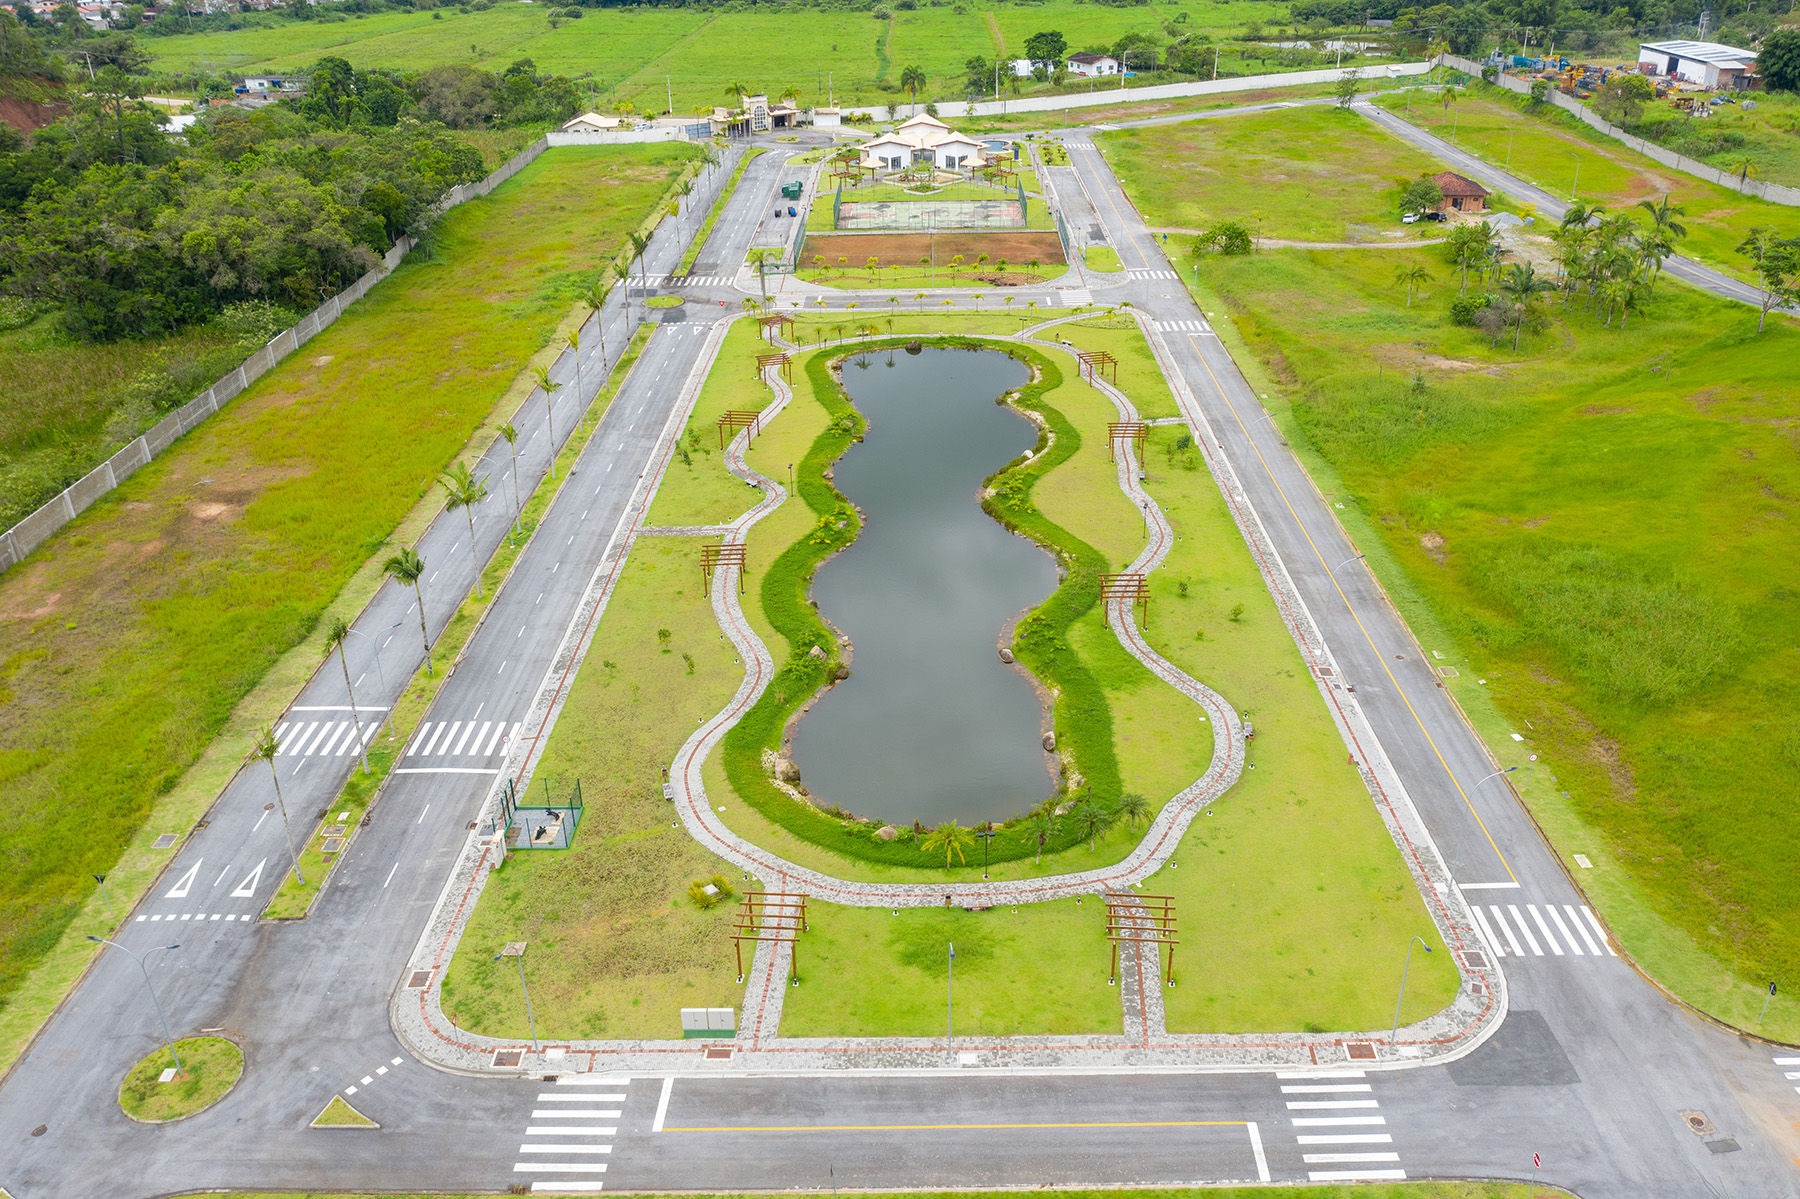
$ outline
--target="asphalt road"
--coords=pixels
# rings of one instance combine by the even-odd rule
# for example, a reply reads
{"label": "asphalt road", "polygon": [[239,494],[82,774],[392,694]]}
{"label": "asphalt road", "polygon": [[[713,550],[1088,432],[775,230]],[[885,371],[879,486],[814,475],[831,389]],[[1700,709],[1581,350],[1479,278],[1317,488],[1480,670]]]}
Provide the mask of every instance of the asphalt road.
{"label": "asphalt road", "polygon": [[[1468,899],[1480,905],[1508,984],[1511,1010],[1496,1036],[1452,1065],[1314,1078],[1268,1074],[939,1074],[739,1077],[731,1073],[553,1082],[466,1078],[435,1072],[404,1055],[386,1024],[387,1000],[501,763],[529,750],[531,702],[572,635],[582,591],[611,561],[642,497],[656,441],[692,385],[708,327],[742,296],[699,284],[679,320],[655,333],[430,713],[376,812],[304,924],[245,921],[265,904],[285,852],[268,769],[255,762],[235,779],[119,938],[134,950],[179,941],[181,950],[154,956],[150,973],[177,1029],[225,1028],[246,1043],[249,1072],[232,1098],[196,1118],[158,1130],[130,1123],[112,1101],[120,1073],[159,1038],[135,965],[110,950],[0,1087],[0,1185],[16,1197],[158,1194],[204,1186],[485,1190],[568,1177],[530,1151],[549,1111],[589,1123],[608,1189],[803,1188],[1291,1181],[1343,1171],[1530,1178],[1539,1152],[1543,1177],[1591,1196],[1800,1195],[1800,1099],[1769,1048],[1722,1032],[1672,1006],[1601,942],[1572,883],[1434,677],[1428,662],[1301,471],[1092,146],[1076,137],[1068,177],[1092,239],[1116,246],[1128,270],[1087,280],[1103,303],[1126,299],[1152,319],[1156,347],[1191,413],[1233,468],[1325,640],[1334,699],[1359,710]],[[386,586],[359,620],[350,662],[360,704],[385,703],[422,654],[411,596]],[[723,278],[761,238],[790,144],[756,160],[692,274]],[[316,729],[276,759],[290,813],[309,821],[353,766],[345,732]],[[425,534],[427,620],[439,623],[474,576],[466,521],[453,512]],[[302,692],[286,722],[345,723],[343,679],[334,662]],[[491,550],[511,523],[503,446],[477,470],[503,485],[476,516],[477,542]],[[311,1132],[306,1122],[348,1085],[382,1134]],[[520,412],[522,483],[544,470],[543,397]],[[679,255],[666,235],[650,252],[647,274],[668,275]],[[606,343],[614,353],[625,342],[622,296],[608,307]],[[572,386],[557,395],[560,434],[576,414]],[[583,380],[592,391],[599,371],[595,338]]]}

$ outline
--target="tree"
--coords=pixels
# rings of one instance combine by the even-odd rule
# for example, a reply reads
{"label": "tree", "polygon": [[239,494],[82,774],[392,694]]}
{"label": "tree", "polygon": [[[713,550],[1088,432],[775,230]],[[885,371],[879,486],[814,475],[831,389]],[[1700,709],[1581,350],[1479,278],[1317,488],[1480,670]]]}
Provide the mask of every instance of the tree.
{"label": "tree", "polygon": [[1215,251],[1220,254],[1229,256],[1244,255],[1252,252],[1254,244],[1250,233],[1246,227],[1236,221],[1225,221],[1212,226],[1196,238],[1193,249],[1194,256],[1198,258]]}
{"label": "tree", "polygon": [[1593,106],[1616,124],[1625,125],[1635,120],[1641,113],[1645,103],[1655,96],[1654,85],[1642,74],[1615,71],[1594,91]]}
{"label": "tree", "polygon": [[[440,476],[439,481],[446,491],[445,510],[449,511],[464,510],[471,536],[471,553],[475,553],[475,531],[473,523],[473,509],[488,498],[489,492],[484,480],[476,478],[466,463],[456,462],[451,469]],[[478,599],[483,598],[479,555],[476,553]]]}
{"label": "tree", "polygon": [[975,55],[965,61],[965,90],[975,97],[983,96],[993,83],[994,77],[994,64],[981,55]]}
{"label": "tree", "polygon": [[511,460],[511,471],[512,483],[515,499],[515,522],[512,530],[517,533],[522,512],[522,501],[518,487],[517,470],[517,446],[518,432],[515,426],[509,422],[502,425],[499,430],[500,436],[508,443]]}
{"label": "tree", "polygon": [[1026,833],[1034,839],[1036,846],[1036,863],[1041,865],[1042,853],[1048,841],[1056,832],[1060,826],[1060,820],[1052,808],[1040,808],[1029,816],[1025,823]]}
{"label": "tree", "polygon": [[1757,69],[1766,87],[1772,90],[1800,91],[1800,26],[1783,26],[1770,31],[1761,44],[1757,58]]}
{"label": "tree", "polygon": [[1737,175],[1742,187],[1750,177],[1756,177],[1760,173],[1758,165],[1754,159],[1747,156],[1738,160],[1730,169],[1732,173]]}
{"label": "tree", "polygon": [[1512,263],[1508,265],[1502,273],[1499,286],[1501,294],[1508,299],[1514,314],[1514,334],[1513,349],[1517,351],[1523,324],[1529,314],[1535,296],[1554,287],[1550,281],[1538,278],[1531,264]]}
{"label": "tree", "polygon": [[916,103],[919,91],[927,85],[927,78],[922,68],[916,65],[910,65],[902,70],[899,79],[900,87],[909,93],[912,100]]}
{"label": "tree", "polygon": [[1400,206],[1403,213],[1416,213],[1434,209],[1442,202],[1443,197],[1440,185],[1430,176],[1426,175],[1408,184],[1403,192]]}
{"label": "tree", "polygon": [[649,238],[637,230],[627,230],[627,236],[632,252],[629,261],[635,261],[638,265],[639,273],[641,277],[641,292],[646,293],[648,288],[647,275],[644,274],[643,259],[649,243]]}
{"label": "tree", "polygon": [[295,848],[288,816],[279,784],[279,776],[274,763],[278,750],[278,743],[273,728],[265,728],[252,747],[252,756],[266,762],[270,769],[292,864],[296,878],[301,885],[305,885],[305,881]]}
{"label": "tree", "polygon": [[584,419],[586,408],[584,403],[585,391],[581,359],[580,333],[581,325],[567,331],[565,335],[565,344],[571,352],[574,361],[576,393],[576,400],[578,411],[578,429]]}
{"label": "tree", "polygon": [[1361,74],[1359,69],[1352,68],[1342,74],[1334,86],[1337,107],[1347,110],[1351,107],[1360,91]]}
{"label": "tree", "polygon": [[1431,280],[1431,274],[1421,265],[1415,263],[1409,266],[1403,266],[1397,269],[1395,277],[1396,284],[1405,286],[1407,290],[1407,299],[1406,306],[1410,309],[1417,285]]}
{"label": "tree", "polygon": [[921,851],[931,855],[940,849],[944,850],[946,869],[950,867],[953,857],[959,862],[966,862],[965,851],[973,846],[975,839],[975,831],[961,827],[957,821],[953,819],[934,826],[919,843]]}
{"label": "tree", "polygon": [[1460,271],[1459,296],[1466,291],[1467,276],[1471,266],[1480,266],[1483,272],[1494,245],[1494,230],[1484,222],[1456,225],[1444,243],[1444,251]]}
{"label": "tree", "polygon": [[1114,818],[1115,813],[1102,807],[1089,796],[1085,795],[1072,804],[1067,813],[1067,817],[1080,836],[1090,839],[1090,851],[1097,849],[1097,836],[1109,828]]}
{"label": "tree", "polygon": [[413,548],[407,547],[387,559],[383,566],[384,572],[400,586],[413,586],[417,601],[428,676],[433,673],[430,641],[423,602],[421,581],[424,571],[424,560]]}
{"label": "tree", "polygon": [[350,677],[348,672],[345,642],[350,632],[348,625],[341,617],[333,616],[327,628],[325,643],[325,655],[328,659],[334,651],[338,654],[350,703],[364,775],[370,774],[365,739]]}
{"label": "tree", "polygon": [[1026,56],[1036,65],[1047,71],[1053,70],[1061,64],[1067,50],[1067,41],[1060,31],[1042,31],[1030,36],[1025,43]]}
{"label": "tree", "polygon": [[531,368],[538,387],[545,396],[548,426],[550,455],[549,472],[552,479],[556,477],[555,459],[557,454],[558,446],[554,422],[553,396],[563,385],[551,379],[548,368],[542,365],[536,365]]}
{"label": "tree", "polygon": [[1786,305],[1800,302],[1800,237],[1781,237],[1776,230],[1763,226],[1753,227],[1736,251],[1750,258],[1764,293],[1760,303],[1758,333],[1764,331],[1767,313],[1778,304]]}
{"label": "tree", "polygon": [[1655,275],[1659,274],[1665,261],[1673,252],[1675,246],[1686,234],[1685,226],[1674,218],[1685,213],[1681,206],[1671,204],[1669,196],[1665,194],[1659,202],[1653,203],[1647,199],[1639,201],[1638,206],[1651,216],[1651,226],[1646,235],[1639,239],[1642,261],[1654,272],[1650,286],[1653,291]]}
{"label": "tree", "polygon": [[1145,796],[1134,792],[1128,792],[1121,795],[1113,814],[1114,818],[1123,820],[1135,827],[1141,827],[1152,818],[1152,807]]}

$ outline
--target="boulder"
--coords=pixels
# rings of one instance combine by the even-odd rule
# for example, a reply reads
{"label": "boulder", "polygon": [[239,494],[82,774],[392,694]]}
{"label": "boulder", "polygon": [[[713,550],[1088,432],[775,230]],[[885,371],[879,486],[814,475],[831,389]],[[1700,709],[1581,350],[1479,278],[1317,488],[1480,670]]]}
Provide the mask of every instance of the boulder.
{"label": "boulder", "polygon": [[796,764],[790,759],[784,756],[777,756],[775,760],[772,773],[777,779],[790,785],[799,783],[801,778],[800,772]]}
{"label": "boulder", "polygon": [[1009,664],[1013,664],[1015,660],[1013,653],[1007,647],[1000,647],[998,650],[999,659],[1004,663]]}
{"label": "boulder", "polygon": [[819,645],[813,645],[808,652],[808,656],[815,659],[822,660],[826,657],[825,651]]}
{"label": "boulder", "polygon": [[884,825],[876,831],[875,835],[876,839],[885,842],[890,842],[894,840],[897,835],[897,830],[894,826],[888,825]]}
{"label": "boulder", "polygon": [[1054,732],[1045,732],[1042,738],[1043,749],[1047,752],[1054,752],[1056,748],[1056,742]]}

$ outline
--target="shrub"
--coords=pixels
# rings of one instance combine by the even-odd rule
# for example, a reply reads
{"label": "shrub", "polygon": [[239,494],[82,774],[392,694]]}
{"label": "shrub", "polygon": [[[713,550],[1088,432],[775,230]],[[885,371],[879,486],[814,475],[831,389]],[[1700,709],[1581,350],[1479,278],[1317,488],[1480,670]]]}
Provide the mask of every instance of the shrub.
{"label": "shrub", "polygon": [[1475,327],[1477,314],[1491,304],[1491,297],[1485,294],[1458,296],[1450,305],[1450,315],[1453,324],[1466,327]]}

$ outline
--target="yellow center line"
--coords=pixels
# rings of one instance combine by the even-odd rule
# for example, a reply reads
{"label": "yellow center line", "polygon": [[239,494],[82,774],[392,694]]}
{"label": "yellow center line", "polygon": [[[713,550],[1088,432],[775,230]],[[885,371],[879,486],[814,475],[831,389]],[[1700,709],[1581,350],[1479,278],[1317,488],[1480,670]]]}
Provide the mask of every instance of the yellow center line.
{"label": "yellow center line", "polygon": [[[1519,881],[1473,804],[1472,800],[1448,765],[1440,748],[1411,702],[1406,690],[1392,673],[1355,607],[1339,584],[1333,571],[1327,568],[1333,587],[1381,664],[1383,670],[1415,721],[1451,783],[1480,828],[1510,880],[1515,884]],[[1325,565],[1326,558],[1311,536],[1250,433],[1240,414],[1206,361],[1197,337],[1188,336],[1202,367],[1233,416],[1301,533],[1320,564]]]}
{"label": "yellow center line", "polygon": [[[1111,212],[1115,221],[1115,228],[1123,239],[1119,248],[1122,265],[1129,269],[1147,269],[1154,265],[1129,237],[1129,227],[1107,189],[1103,172],[1095,175],[1095,191]],[[1125,260],[1125,253],[1127,249],[1139,260],[1135,268]],[[1095,156],[1104,159],[1096,145],[1090,141],[1085,145]]]}
{"label": "yellow center line", "polygon": [[925,1131],[977,1131],[1042,1129],[1051,1130],[1132,1128],[1243,1127],[1248,1122],[1240,1120],[1202,1120],[1198,1121],[1152,1121],[938,1124],[754,1126],[665,1126],[663,1132],[710,1133],[771,1133]]}

